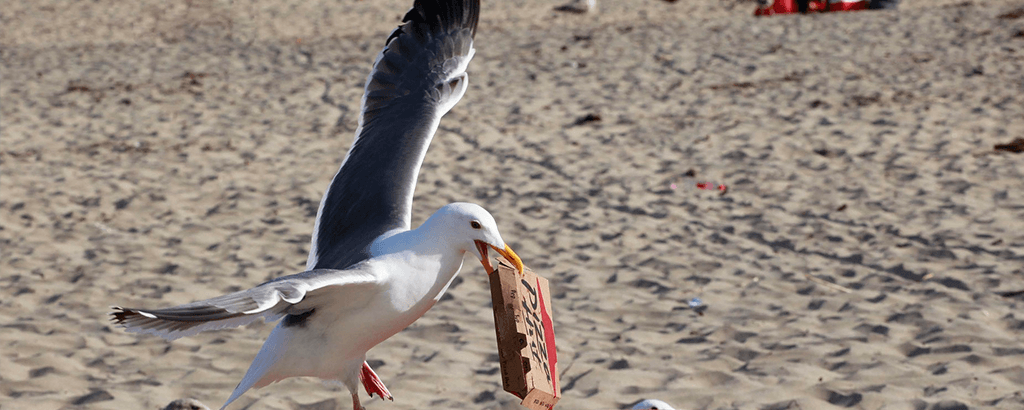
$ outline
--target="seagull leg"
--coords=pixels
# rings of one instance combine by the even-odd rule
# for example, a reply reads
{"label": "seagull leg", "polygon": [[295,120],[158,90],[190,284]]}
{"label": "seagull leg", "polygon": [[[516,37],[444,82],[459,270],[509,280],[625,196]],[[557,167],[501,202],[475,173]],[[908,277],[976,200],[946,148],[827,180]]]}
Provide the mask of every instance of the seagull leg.
{"label": "seagull leg", "polygon": [[373,394],[377,394],[382,400],[386,398],[387,399],[393,401],[393,397],[383,383],[369,365],[364,360],[360,374],[360,378],[368,395],[372,398]]}
{"label": "seagull leg", "polygon": [[353,406],[353,410],[365,410],[365,408],[361,406],[360,401],[358,395],[358,393],[352,393],[351,398],[352,396]]}

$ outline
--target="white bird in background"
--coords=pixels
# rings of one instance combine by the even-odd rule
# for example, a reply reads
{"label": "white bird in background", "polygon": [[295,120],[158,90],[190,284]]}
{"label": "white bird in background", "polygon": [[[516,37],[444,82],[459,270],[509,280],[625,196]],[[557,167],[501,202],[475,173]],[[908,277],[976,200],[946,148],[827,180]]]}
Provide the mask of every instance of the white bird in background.
{"label": "white bird in background", "polygon": [[576,13],[580,14],[590,12],[597,12],[597,5],[596,0],[572,0],[568,3],[555,7],[554,10],[557,11]]}
{"label": "white bird in background", "polygon": [[675,410],[674,408],[663,401],[654,399],[647,399],[640,402],[633,406],[631,410]]}
{"label": "white bird in background", "polygon": [[166,406],[161,410],[210,410],[207,406],[196,399],[192,398],[187,398],[185,399],[179,399],[172,402]]}
{"label": "white bird in background", "polygon": [[359,380],[371,396],[392,397],[365,360],[367,351],[421,317],[440,297],[460,270],[465,252],[476,255],[489,273],[493,270],[486,250],[491,247],[522,270],[522,261],[503,241],[491,214],[475,204],[457,203],[442,207],[417,229],[411,230],[411,207],[417,176],[427,149],[441,118],[461,99],[468,86],[467,66],[474,53],[473,40],[479,16],[479,0],[417,0],[399,27],[391,33],[367,80],[356,138],[320,204],[305,273],[279,278],[245,291],[167,309],[150,310],[114,307],[113,320],[129,331],[154,334],[171,340],[203,331],[243,325],[261,318],[269,322],[281,319],[222,409],[253,387],[260,387],[289,377],[308,376],[341,381],[349,389],[355,410],[361,410],[357,389]]}

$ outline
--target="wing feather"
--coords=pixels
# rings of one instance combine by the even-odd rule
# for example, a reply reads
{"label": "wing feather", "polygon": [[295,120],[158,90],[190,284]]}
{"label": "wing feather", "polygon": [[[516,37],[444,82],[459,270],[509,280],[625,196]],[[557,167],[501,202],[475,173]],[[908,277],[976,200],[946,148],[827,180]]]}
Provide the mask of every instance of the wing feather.
{"label": "wing feather", "polygon": [[461,98],[467,87],[466,69],[474,53],[473,42],[479,16],[479,0],[452,1],[418,0],[405,16],[402,24],[390,34],[366,82],[356,138],[321,202],[313,235],[306,269],[323,268],[342,269],[370,257],[368,246],[381,235],[395,229],[410,229],[413,190],[423,158],[440,120]]}
{"label": "wing feather", "polygon": [[[350,292],[364,294],[370,293],[379,282],[365,264],[346,271],[326,269],[313,270],[276,279],[251,289],[174,307],[161,309],[145,309],[114,307],[110,315],[113,322],[131,332],[152,334],[171,340],[196,334],[202,331],[241,326],[258,320],[275,321],[287,314],[298,313],[317,308],[313,302],[304,303],[314,294],[327,291],[339,293]],[[332,303],[356,302],[358,298],[335,297],[330,299]]]}

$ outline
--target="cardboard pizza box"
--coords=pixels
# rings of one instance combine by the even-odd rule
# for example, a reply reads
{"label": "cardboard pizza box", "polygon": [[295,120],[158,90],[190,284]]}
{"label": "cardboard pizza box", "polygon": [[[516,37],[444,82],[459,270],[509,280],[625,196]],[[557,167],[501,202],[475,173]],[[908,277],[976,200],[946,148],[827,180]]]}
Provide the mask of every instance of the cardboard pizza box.
{"label": "cardboard pizza box", "polygon": [[532,272],[529,268],[520,274],[505,258],[498,257],[498,268],[489,275],[502,380],[504,390],[522,399],[522,406],[532,410],[551,410],[561,397],[558,379],[552,308],[548,281]]}

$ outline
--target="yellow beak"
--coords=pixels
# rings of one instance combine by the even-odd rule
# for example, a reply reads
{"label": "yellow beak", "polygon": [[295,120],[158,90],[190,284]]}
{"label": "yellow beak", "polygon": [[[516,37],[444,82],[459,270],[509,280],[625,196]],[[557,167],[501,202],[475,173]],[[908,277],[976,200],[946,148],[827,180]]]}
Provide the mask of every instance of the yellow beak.
{"label": "yellow beak", "polygon": [[481,262],[488,274],[495,272],[495,270],[491,264],[488,255],[488,247],[492,248],[499,254],[512,263],[519,273],[522,274],[525,269],[523,263],[517,254],[507,245],[506,245],[504,249],[500,249],[494,246],[478,240],[475,244],[482,258]]}

